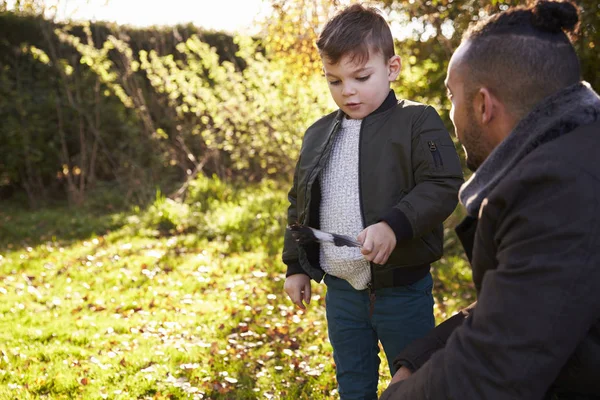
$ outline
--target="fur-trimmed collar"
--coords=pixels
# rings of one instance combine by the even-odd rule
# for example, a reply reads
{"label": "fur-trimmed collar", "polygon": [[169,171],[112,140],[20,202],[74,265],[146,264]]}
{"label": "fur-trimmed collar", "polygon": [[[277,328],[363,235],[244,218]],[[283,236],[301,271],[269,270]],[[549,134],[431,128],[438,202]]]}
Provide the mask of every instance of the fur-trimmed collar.
{"label": "fur-trimmed collar", "polygon": [[493,151],[468,181],[464,183],[459,193],[459,198],[470,216],[477,217],[482,201],[517,164],[528,154],[540,145],[553,140],[578,128],[600,120],[600,98],[585,81],[566,88],[548,97],[538,104],[525,118],[521,120],[510,134]]}

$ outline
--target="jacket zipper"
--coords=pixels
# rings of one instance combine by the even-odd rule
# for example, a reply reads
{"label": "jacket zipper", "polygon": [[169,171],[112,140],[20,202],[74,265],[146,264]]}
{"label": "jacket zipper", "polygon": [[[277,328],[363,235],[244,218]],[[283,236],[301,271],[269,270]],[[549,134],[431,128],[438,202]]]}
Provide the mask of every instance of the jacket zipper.
{"label": "jacket zipper", "polygon": [[[359,133],[358,167],[358,181],[359,197],[361,217],[362,222],[365,229],[366,227],[366,223],[364,215],[364,210],[362,194],[361,158],[362,148],[363,128],[366,121],[366,116],[361,123],[361,127]],[[371,281],[367,285],[369,300],[369,318],[372,318],[373,315],[376,296],[374,288],[374,272],[373,263],[369,261],[369,265],[371,274]]]}
{"label": "jacket zipper", "polygon": [[[308,178],[306,183],[305,190],[304,199],[307,199],[307,194],[309,185],[311,185],[312,177],[315,170],[320,164],[322,159],[325,154],[325,150],[327,150],[340,122],[340,119],[336,119],[335,123],[333,127],[329,133],[329,136],[324,149],[318,161],[311,171]],[[299,221],[303,224],[306,224],[309,215],[307,213],[309,206],[309,202],[306,202],[304,209],[304,216],[303,221]]]}
{"label": "jacket zipper", "polygon": [[441,155],[437,146],[435,142],[433,141],[428,141],[427,143],[433,158],[435,167],[439,167],[443,166],[443,161]]}

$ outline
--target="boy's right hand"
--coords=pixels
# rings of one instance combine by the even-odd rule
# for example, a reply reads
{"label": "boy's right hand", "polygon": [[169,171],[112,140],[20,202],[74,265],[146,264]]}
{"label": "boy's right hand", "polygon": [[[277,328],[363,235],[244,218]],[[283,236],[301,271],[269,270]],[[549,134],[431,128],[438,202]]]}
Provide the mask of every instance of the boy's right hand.
{"label": "boy's right hand", "polygon": [[311,294],[311,285],[310,278],[306,275],[301,273],[288,276],[285,281],[284,289],[294,304],[305,311],[306,307],[303,303],[303,299],[307,306],[310,302]]}

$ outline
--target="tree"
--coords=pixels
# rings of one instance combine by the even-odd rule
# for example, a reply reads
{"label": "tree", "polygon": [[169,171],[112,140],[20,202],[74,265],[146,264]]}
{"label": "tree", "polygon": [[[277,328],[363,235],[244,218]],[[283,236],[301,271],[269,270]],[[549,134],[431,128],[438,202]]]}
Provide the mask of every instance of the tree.
{"label": "tree", "polygon": [[325,24],[328,19],[332,17],[339,7],[347,3],[339,0],[269,0],[273,12],[266,21],[262,21],[263,27],[260,35],[267,55],[272,59],[277,59],[283,61],[289,73],[290,77],[301,78],[316,74],[320,74],[322,70],[320,58],[316,46],[320,27]]}
{"label": "tree", "polygon": [[[416,1],[382,0],[382,3],[387,10],[403,17],[405,21],[411,21],[415,27],[413,35],[398,45],[407,67],[400,91],[408,97],[436,105],[441,110],[449,110],[449,104],[445,95],[446,90],[443,84],[448,62],[453,51],[459,44],[463,33],[469,25],[491,14],[508,9],[511,6],[523,5],[523,1],[513,0],[440,0]],[[579,33],[576,37],[575,45],[581,61],[583,79],[587,80],[595,89],[600,90],[600,75],[598,69],[600,54],[596,48],[600,43],[600,7],[596,0],[581,0],[576,3],[581,9],[581,21]],[[446,113],[443,114],[449,129],[451,125]]]}

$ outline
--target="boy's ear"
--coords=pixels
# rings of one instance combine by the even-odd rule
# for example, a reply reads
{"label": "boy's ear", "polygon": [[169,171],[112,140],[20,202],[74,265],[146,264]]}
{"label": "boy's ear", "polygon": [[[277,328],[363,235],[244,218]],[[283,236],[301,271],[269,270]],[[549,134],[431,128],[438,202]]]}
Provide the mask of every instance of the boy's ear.
{"label": "boy's ear", "polygon": [[401,59],[398,55],[393,55],[388,61],[388,79],[390,82],[395,81],[399,74],[401,69],[402,64]]}

